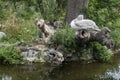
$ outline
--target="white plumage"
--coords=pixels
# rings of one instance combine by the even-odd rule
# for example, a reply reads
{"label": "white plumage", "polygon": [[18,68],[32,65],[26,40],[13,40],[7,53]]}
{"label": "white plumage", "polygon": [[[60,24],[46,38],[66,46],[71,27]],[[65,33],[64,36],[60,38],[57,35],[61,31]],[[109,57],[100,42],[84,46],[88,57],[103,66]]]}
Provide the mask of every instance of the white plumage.
{"label": "white plumage", "polygon": [[79,15],[78,17],[71,21],[70,25],[71,27],[72,28],[77,30],[82,29],[91,29],[99,31],[101,30],[99,28],[93,20],[85,19],[83,19],[84,16],[83,15]]}

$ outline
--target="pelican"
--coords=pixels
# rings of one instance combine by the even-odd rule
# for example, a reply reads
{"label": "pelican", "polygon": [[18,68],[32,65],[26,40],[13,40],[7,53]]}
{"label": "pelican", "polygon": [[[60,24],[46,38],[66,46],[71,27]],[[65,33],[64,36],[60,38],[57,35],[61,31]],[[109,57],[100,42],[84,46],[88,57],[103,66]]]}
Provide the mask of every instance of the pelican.
{"label": "pelican", "polygon": [[89,19],[84,19],[84,16],[83,15],[79,15],[78,17],[72,20],[70,24],[71,28],[78,30],[81,29],[90,29],[94,30],[101,31],[94,21]]}

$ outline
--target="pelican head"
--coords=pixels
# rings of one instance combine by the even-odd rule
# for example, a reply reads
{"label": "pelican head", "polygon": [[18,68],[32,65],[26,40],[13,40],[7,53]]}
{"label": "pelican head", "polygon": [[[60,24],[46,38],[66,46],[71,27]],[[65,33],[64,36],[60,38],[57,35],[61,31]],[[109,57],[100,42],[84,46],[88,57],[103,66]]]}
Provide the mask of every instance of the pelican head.
{"label": "pelican head", "polygon": [[77,20],[83,20],[84,19],[84,15],[78,15]]}

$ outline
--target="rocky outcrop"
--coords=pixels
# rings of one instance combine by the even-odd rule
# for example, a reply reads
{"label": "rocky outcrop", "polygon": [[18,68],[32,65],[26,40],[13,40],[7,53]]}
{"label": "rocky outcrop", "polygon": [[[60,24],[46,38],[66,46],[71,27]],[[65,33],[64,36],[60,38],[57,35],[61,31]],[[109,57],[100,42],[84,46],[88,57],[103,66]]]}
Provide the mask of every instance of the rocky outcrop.
{"label": "rocky outcrop", "polygon": [[64,58],[63,53],[52,48],[53,49],[49,49],[47,46],[39,44],[40,45],[37,45],[29,47],[28,46],[26,47],[19,47],[20,51],[21,49],[21,54],[23,57],[25,62],[26,61],[27,63],[40,62],[47,62],[51,64],[52,66],[56,66],[61,65],[64,60]]}
{"label": "rocky outcrop", "polygon": [[49,50],[45,52],[44,51],[46,61],[50,63],[51,63],[52,67],[53,66],[61,65],[64,60],[64,56],[63,53],[54,49],[51,49]]}

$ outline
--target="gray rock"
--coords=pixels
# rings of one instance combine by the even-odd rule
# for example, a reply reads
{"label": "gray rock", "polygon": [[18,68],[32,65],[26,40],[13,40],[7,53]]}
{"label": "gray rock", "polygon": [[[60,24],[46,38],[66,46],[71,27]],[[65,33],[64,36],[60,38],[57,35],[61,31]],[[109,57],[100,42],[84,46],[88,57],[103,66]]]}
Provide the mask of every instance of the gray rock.
{"label": "gray rock", "polygon": [[3,32],[0,32],[0,39],[1,39],[7,35]]}
{"label": "gray rock", "polygon": [[56,50],[52,49],[49,50],[44,53],[46,56],[46,61],[50,63],[51,63],[52,66],[57,66],[61,64],[63,64],[61,63],[65,60],[64,59],[63,53],[60,52]]}
{"label": "gray rock", "polygon": [[43,54],[38,51],[34,50],[28,50],[21,53],[21,54],[23,57],[25,61],[26,59],[26,61],[31,63],[34,62],[46,62],[44,60],[44,56],[41,55]]}

